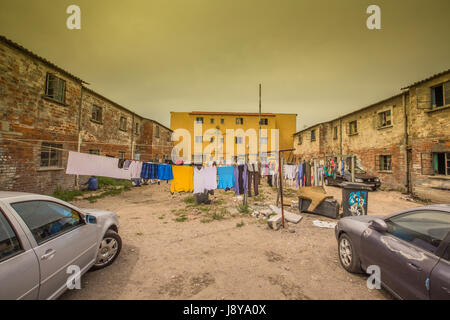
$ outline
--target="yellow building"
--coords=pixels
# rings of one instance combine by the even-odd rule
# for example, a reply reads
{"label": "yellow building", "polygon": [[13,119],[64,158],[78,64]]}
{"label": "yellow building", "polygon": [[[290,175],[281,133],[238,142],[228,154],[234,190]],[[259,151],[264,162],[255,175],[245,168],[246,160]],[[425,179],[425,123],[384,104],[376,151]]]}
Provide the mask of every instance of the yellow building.
{"label": "yellow building", "polygon": [[[191,111],[193,112],[171,112],[171,120],[170,127],[175,133],[177,129],[184,129],[183,132],[189,132],[191,157],[194,159],[209,149],[214,149],[213,155],[215,160],[227,160],[232,156],[236,156],[244,154],[256,155],[259,151],[259,144],[263,153],[277,150],[278,149],[287,149],[292,148],[293,142],[293,135],[296,131],[296,124],[297,114],[261,113],[261,133],[259,136],[259,113],[215,112]],[[200,159],[204,161],[214,160],[209,156],[204,156]],[[178,138],[173,143],[177,144]],[[221,151],[219,144],[223,146]]]}

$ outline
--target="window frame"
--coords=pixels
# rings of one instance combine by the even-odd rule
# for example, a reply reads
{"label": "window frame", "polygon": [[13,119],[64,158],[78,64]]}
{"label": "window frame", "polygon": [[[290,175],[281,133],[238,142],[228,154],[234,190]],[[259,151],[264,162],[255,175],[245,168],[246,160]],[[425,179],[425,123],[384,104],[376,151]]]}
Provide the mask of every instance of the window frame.
{"label": "window frame", "polygon": [[[65,104],[66,96],[66,80],[65,80],[53,73],[49,72],[46,73],[46,78],[44,94],[45,97],[59,103]],[[59,92],[58,96],[59,98],[59,94],[63,94],[62,95],[61,99],[60,99],[56,97],[54,93],[53,96],[49,94],[49,83],[56,81],[57,85],[57,88]],[[53,77],[56,79],[52,80],[48,78]],[[63,84],[63,86],[62,91],[60,85]],[[55,90],[55,87],[51,89]]]}
{"label": "window frame", "polygon": [[[49,142],[43,142],[41,143],[40,152],[40,157],[39,168],[45,169],[49,169],[56,168],[60,169],[63,167],[62,160],[62,153],[63,145],[61,144],[57,144]],[[57,165],[50,165],[51,157],[51,152],[53,148],[56,152],[58,162]],[[43,160],[42,155],[43,153],[45,148],[50,149],[47,151],[48,155],[48,159],[47,164],[49,165],[43,166],[42,163]]]}
{"label": "window frame", "polygon": [[160,129],[158,125],[156,125],[155,128],[155,138],[160,138]]}
{"label": "window frame", "polygon": [[269,121],[269,119],[267,118],[261,118],[260,121],[260,125],[268,125]]}
{"label": "window frame", "polygon": [[195,123],[198,124],[203,124],[204,122],[204,117],[196,117]]}
{"label": "window frame", "polygon": [[244,123],[244,119],[241,117],[236,117],[236,125],[243,125]]}
{"label": "window frame", "polygon": [[0,207],[0,216],[2,216],[4,217],[6,222],[10,227],[12,231],[16,237],[20,248],[21,249],[8,256],[1,258],[0,256],[0,264],[8,260],[21,254],[25,252],[24,246],[22,242],[22,240],[18,234],[17,230],[13,223],[12,223],[10,219],[4,212]]}
{"label": "window frame", "polygon": [[[92,107],[91,117],[91,121],[98,124],[103,124],[103,107],[93,104]],[[97,119],[93,117],[95,112],[96,115],[98,115],[98,110],[100,110],[100,120]]]}
{"label": "window frame", "polygon": [[126,153],[122,151],[118,151],[119,157],[119,159],[123,159],[121,160],[125,159],[125,157]]}
{"label": "window frame", "polygon": [[223,118],[220,119],[220,124],[224,124],[225,123],[225,119]]}
{"label": "window frame", "polygon": [[310,141],[312,142],[316,141],[316,129],[314,129],[310,131],[310,136],[311,134]]}
{"label": "window frame", "polygon": [[235,144],[242,144],[243,143],[243,139],[242,138],[244,137],[235,136]]}
{"label": "window frame", "polygon": [[[432,152],[432,158],[431,156],[432,161],[432,165],[433,175],[438,176],[450,176],[450,152]],[[435,155],[439,155],[437,154],[443,154],[444,156],[444,170],[445,170],[444,174],[440,173],[439,172],[435,170],[435,165],[439,165],[437,164],[435,164]]]}
{"label": "window frame", "polygon": [[[357,120],[353,120],[348,123],[349,125],[349,133],[348,135],[350,136],[359,134],[358,133],[358,129]],[[352,124],[354,124],[354,127],[355,131],[353,132],[352,128],[353,128]]]}
{"label": "window frame", "polygon": [[[386,128],[393,127],[393,112],[391,108],[390,108],[388,109],[387,109],[377,112],[377,129],[381,129]],[[391,123],[382,125],[382,118],[385,113],[389,112],[389,118],[390,116],[389,122]],[[384,120],[387,122],[386,117],[386,115]]]}
{"label": "window frame", "polygon": [[[119,122],[119,130],[126,132],[127,130],[127,123],[128,121],[126,116],[122,116],[121,114]],[[121,120],[125,119],[124,120],[124,121]],[[125,125],[122,125],[123,124]]]}
{"label": "window frame", "polygon": [[302,145],[303,141],[303,137],[302,134],[299,134],[298,136],[297,145]]}
{"label": "window frame", "polygon": [[[382,172],[392,172],[392,155],[388,154],[382,154],[384,155],[379,155],[379,166],[378,170]],[[388,163],[385,161],[387,159],[384,157],[389,157],[389,165],[390,163],[389,169],[384,168],[383,165],[384,163]],[[384,160],[381,159],[386,159]]]}
{"label": "window frame", "polygon": [[[9,203],[10,206],[18,216],[23,222],[33,238],[32,239],[36,242],[37,246],[40,246],[48,242],[68,233],[74,230],[87,224],[85,220],[85,216],[82,213],[75,209],[71,207],[53,200],[41,199],[34,199],[32,200],[28,200],[13,202]],[[13,206],[15,204],[31,202],[36,202],[36,201],[52,203],[59,205],[74,211],[79,215],[80,219],[80,224],[76,225],[69,229],[65,230],[45,239],[44,241],[38,242],[35,237],[32,230],[30,228],[26,222]]]}

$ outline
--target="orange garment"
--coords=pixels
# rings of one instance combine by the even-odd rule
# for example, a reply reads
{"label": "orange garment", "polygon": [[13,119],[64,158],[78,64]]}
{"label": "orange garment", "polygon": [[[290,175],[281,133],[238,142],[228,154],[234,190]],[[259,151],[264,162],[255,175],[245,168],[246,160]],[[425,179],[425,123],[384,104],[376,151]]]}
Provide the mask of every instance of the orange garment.
{"label": "orange garment", "polygon": [[173,175],[173,179],[171,183],[171,193],[178,192],[193,192],[194,187],[193,178],[193,166],[181,166],[173,165],[172,167]]}

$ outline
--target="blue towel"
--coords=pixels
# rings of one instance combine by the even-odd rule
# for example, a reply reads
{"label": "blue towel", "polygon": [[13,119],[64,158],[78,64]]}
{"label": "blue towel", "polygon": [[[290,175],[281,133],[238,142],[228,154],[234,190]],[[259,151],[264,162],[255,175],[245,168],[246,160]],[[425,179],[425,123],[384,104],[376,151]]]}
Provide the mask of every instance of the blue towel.
{"label": "blue towel", "polygon": [[158,167],[158,171],[157,175],[159,180],[173,180],[173,175],[172,166],[168,164],[159,164]]}
{"label": "blue towel", "polygon": [[234,167],[232,166],[226,166],[222,167],[218,167],[217,170],[217,174],[219,178],[218,185],[218,189],[234,188],[233,187],[235,183]]}

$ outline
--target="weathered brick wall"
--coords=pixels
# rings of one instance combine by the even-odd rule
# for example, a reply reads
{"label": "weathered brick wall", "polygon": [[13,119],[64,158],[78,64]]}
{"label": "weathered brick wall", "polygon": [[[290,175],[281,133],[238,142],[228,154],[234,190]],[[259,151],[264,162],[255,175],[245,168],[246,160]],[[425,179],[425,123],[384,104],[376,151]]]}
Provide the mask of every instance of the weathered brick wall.
{"label": "weathered brick wall", "polygon": [[[294,136],[294,147],[295,149],[294,154],[297,159],[302,159],[310,160],[315,158],[321,155],[321,150],[323,150],[323,140],[324,136],[323,132],[323,126],[320,124],[307,129]],[[315,129],[315,141],[311,141],[311,132]],[[298,145],[298,134],[302,135],[302,143]]]}
{"label": "weathered brick wall", "polygon": [[[152,122],[152,136],[153,142],[152,149],[153,159],[157,154],[159,162],[164,162],[164,156],[166,159],[170,159],[171,151],[173,147],[173,143],[171,140],[171,136],[172,132],[168,129],[164,127],[153,121]],[[156,127],[159,127],[159,137],[157,137],[156,132]]]}
{"label": "weathered brick wall", "polygon": [[445,108],[438,110],[431,110],[431,87],[441,84],[450,80],[450,72],[441,76],[419,84],[410,88],[410,97],[407,108],[408,116],[409,138],[409,143],[411,150],[412,161],[411,166],[411,175],[412,189],[413,193],[422,198],[433,200],[439,202],[449,202],[450,196],[450,176],[440,176],[434,174],[432,166],[432,152],[450,152],[450,108]]}
{"label": "weathered brick wall", "polygon": [[[62,152],[62,168],[45,169],[40,167],[40,149],[42,142],[49,142],[62,144],[63,148],[74,150],[77,139],[77,120],[81,86],[80,82],[6,44],[0,42],[0,112],[1,118],[0,137],[1,141],[0,156],[0,189],[5,190],[25,191],[45,193],[51,193],[58,186],[65,188],[73,187],[75,177],[64,174],[67,158],[67,152]],[[44,98],[47,71],[52,73],[66,81],[65,105]],[[21,141],[13,141],[7,139],[16,139]]]}

